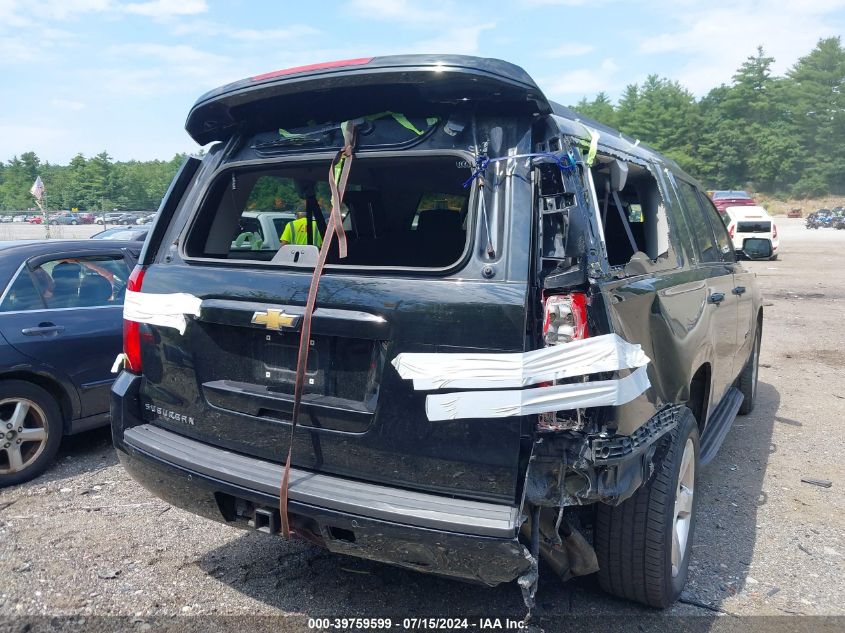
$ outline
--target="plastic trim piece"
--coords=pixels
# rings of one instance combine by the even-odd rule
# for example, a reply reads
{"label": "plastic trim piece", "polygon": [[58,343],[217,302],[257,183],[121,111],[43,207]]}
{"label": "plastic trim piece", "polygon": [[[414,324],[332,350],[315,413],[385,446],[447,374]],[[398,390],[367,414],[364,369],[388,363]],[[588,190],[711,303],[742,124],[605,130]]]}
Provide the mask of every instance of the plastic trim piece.
{"label": "plastic trim piece", "polygon": [[[351,480],[292,468],[290,472],[289,499],[314,506],[401,524],[480,536],[515,538],[518,525],[518,507],[446,497]],[[234,485],[278,497],[283,465],[237,454],[202,443],[149,424],[144,424],[124,430],[123,439],[126,446],[173,465]]]}
{"label": "plastic trim piece", "polygon": [[127,291],[125,296],[123,318],[130,321],[173,328],[184,334],[187,324],[186,315],[199,316],[202,299],[186,293],[174,293],[162,294]]}
{"label": "plastic trim piece", "polygon": [[631,344],[614,333],[521,353],[401,353],[393,359],[392,364],[403,379],[413,379],[414,390],[523,387],[544,382],[590,374],[640,368],[650,361],[639,344]]}

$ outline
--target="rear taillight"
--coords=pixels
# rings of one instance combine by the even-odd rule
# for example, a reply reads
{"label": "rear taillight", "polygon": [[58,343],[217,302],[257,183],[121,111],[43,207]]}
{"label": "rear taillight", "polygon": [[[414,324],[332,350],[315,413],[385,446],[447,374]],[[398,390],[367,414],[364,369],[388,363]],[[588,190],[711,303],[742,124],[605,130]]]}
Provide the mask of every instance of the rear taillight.
{"label": "rear taillight", "polygon": [[777,228],[775,224],[773,222],[772,227],[772,236],[773,238],[777,238]]}
{"label": "rear taillight", "polygon": [[[140,373],[142,368],[141,357],[140,323],[123,319],[123,349],[125,357],[125,369],[136,373]],[[129,277],[126,288],[127,292],[140,292],[144,275],[144,269],[136,265]]]}
{"label": "rear taillight", "polygon": [[735,225],[731,225],[729,228],[729,234],[731,239],[733,239],[735,234]]}
{"label": "rear taillight", "polygon": [[568,294],[547,296],[544,300],[544,314],[543,333],[545,345],[553,345],[570,342],[588,337],[586,307],[586,297],[584,293],[575,292]]}

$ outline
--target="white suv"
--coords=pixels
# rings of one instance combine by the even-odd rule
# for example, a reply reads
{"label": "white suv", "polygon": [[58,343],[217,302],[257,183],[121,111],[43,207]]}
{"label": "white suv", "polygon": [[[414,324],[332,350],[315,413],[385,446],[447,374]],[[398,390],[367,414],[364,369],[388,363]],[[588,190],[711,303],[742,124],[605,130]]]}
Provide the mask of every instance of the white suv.
{"label": "white suv", "polygon": [[286,224],[296,218],[294,212],[248,211],[242,214],[238,226],[238,232],[233,238],[231,248],[239,250],[278,250],[280,246],[280,238]]}
{"label": "white suv", "polygon": [[773,219],[762,206],[730,206],[726,208],[724,218],[731,238],[737,248],[742,248],[744,240],[748,238],[760,238],[769,239],[772,245],[772,260],[777,259],[779,243],[777,227]]}

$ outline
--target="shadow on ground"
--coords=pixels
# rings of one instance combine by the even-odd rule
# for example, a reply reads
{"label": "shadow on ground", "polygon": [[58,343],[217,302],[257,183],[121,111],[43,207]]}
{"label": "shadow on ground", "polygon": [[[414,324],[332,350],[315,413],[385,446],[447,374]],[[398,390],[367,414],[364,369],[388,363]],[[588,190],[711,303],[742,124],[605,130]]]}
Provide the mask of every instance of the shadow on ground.
{"label": "shadow on ground", "polygon": [[774,425],[779,423],[795,425],[801,422],[778,417],[777,413],[780,403],[780,394],[773,385],[760,381],[755,409],[751,414],[737,417],[716,458],[700,473],[698,518],[694,544],[694,554],[690,576],[683,599],[708,605],[714,609],[723,610],[722,602],[745,589],[745,580],[753,555],[757,537],[758,511],[768,502],[763,486],[769,456],[779,449],[772,441]]}
{"label": "shadow on ground", "polygon": [[[405,617],[416,614],[428,617],[487,616],[522,618],[526,612],[516,583],[489,588],[400,569],[378,563],[328,553],[312,545],[249,533],[205,554],[197,563],[202,570],[238,591],[285,613],[303,613],[311,617],[344,615],[366,617]],[[722,610],[722,601],[741,590],[755,547],[758,508],[767,502],[762,489],[768,455],[777,448],[770,443],[780,399],[777,390],[770,384],[760,382],[757,406],[752,414],[738,417],[717,457],[699,476],[700,497],[693,563],[684,604],[675,606],[670,613],[706,613]],[[562,584],[550,569],[542,568],[537,600],[539,618],[547,623],[565,615],[617,614],[656,615],[656,611],[602,594],[593,576]]]}
{"label": "shadow on ground", "polygon": [[94,472],[113,465],[118,461],[113,448],[110,427],[107,426],[75,435],[64,437],[55,460],[44,473],[32,482],[37,485],[44,485],[86,472]]}

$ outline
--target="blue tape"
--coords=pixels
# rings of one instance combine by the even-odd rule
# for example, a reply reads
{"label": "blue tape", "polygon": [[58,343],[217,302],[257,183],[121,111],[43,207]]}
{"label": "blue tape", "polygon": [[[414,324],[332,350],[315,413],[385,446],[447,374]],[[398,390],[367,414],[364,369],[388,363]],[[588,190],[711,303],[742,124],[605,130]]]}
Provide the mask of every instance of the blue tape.
{"label": "blue tape", "polygon": [[483,175],[490,163],[508,160],[524,158],[534,158],[538,157],[547,158],[553,160],[561,170],[566,172],[575,170],[576,162],[572,152],[558,155],[548,152],[539,152],[491,158],[480,155],[476,155],[476,165],[475,169],[468,179],[463,184],[463,188],[469,187],[471,183]]}

